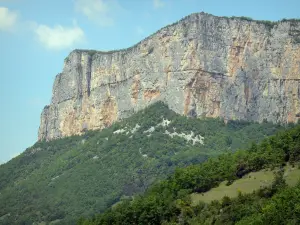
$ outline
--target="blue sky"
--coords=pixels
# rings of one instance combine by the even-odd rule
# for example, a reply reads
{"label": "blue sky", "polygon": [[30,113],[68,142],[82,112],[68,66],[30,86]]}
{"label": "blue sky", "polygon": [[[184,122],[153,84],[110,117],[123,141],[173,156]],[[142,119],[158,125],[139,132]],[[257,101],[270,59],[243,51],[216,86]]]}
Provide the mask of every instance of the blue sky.
{"label": "blue sky", "polygon": [[300,0],[253,0],[249,1],[231,0],[101,0],[0,0],[0,163],[5,162],[18,154],[36,142],[41,113],[43,106],[50,103],[53,82],[55,77],[62,69],[64,59],[72,49],[81,48],[104,50],[110,50],[129,47],[164,26],[174,22],[192,13],[202,11],[220,16],[246,16],[262,20],[278,20],[284,18],[300,18]]}

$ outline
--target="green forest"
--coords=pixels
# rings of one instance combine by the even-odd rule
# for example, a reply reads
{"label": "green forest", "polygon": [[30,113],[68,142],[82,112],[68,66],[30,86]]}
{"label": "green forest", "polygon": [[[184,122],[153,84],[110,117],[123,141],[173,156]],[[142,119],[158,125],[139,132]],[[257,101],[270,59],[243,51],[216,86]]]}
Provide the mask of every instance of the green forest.
{"label": "green forest", "polygon": [[[283,168],[288,164],[299,170],[300,166],[300,125],[285,132],[280,132],[273,136],[265,139],[258,145],[254,144],[246,150],[240,150],[234,153],[223,154],[217,157],[212,158],[201,164],[188,166],[188,167],[176,170],[174,174],[167,179],[156,184],[149,188],[144,195],[138,195],[131,199],[125,199],[111,209],[88,220],[82,218],[78,221],[78,225],[122,224],[162,224],[166,225],[193,224],[216,224],[261,225],[266,224],[279,225],[288,224],[293,225],[300,224],[300,173],[298,173],[296,184],[292,186],[288,186],[284,177],[284,172]],[[226,180],[228,185],[253,171],[259,171],[266,168],[274,170],[274,179],[271,185],[263,187],[248,194],[243,194],[239,192],[237,197],[233,198],[226,196],[219,200],[214,200],[209,203],[199,202],[196,204],[192,204],[191,193],[201,193],[209,191],[210,189],[219,185],[222,181]]]}
{"label": "green forest", "polygon": [[[203,193],[226,179],[230,183],[248,173],[267,167],[276,167],[288,162],[296,164],[299,159],[299,128],[291,124],[283,126],[266,122],[256,123],[241,121],[229,121],[225,123],[222,119],[185,117],[175,113],[162,103],[158,102],[126,119],[122,120],[103,130],[87,131],[84,135],[68,137],[47,142],[38,142],[7,163],[0,166],[0,224],[75,224],[81,216],[79,224],[177,224],[214,224],[226,224],[236,213],[232,207],[239,209],[242,200],[230,199],[227,208],[231,210],[227,217],[213,213],[213,210],[225,210],[223,203],[200,204],[196,206],[191,206],[190,193]],[[260,197],[262,209],[290,190],[296,191],[297,187],[265,190],[267,197]],[[249,211],[245,209],[247,217],[260,215],[263,222],[263,211]],[[257,194],[239,196],[256,204]],[[233,221],[246,217],[240,211],[240,217]],[[271,138],[276,132],[282,132]],[[274,210],[270,205],[267,210]],[[239,151],[246,148],[249,151]],[[253,209],[260,209],[253,205]]]}

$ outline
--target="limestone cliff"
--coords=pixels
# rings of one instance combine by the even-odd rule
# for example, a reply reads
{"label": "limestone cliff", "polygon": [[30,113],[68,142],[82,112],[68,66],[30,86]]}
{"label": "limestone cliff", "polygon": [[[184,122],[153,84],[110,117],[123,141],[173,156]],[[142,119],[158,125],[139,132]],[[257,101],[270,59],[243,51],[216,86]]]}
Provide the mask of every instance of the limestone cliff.
{"label": "limestone cliff", "polygon": [[51,104],[45,107],[42,113],[38,139],[50,139],[82,133],[85,129],[100,129],[111,125],[114,121],[126,117],[158,100],[164,101],[173,110],[181,114],[200,117],[220,117],[226,119],[238,119],[260,121],[266,120],[280,123],[295,122],[300,119],[300,22],[296,20],[286,20],[274,23],[259,21],[251,21],[241,18],[232,18],[218,17],[203,13],[197,13],[189,16],[174,24],[160,30],[131,48],[117,51],[105,52],[85,50],[74,50],[66,59],[62,73],[58,74],[55,79]]}

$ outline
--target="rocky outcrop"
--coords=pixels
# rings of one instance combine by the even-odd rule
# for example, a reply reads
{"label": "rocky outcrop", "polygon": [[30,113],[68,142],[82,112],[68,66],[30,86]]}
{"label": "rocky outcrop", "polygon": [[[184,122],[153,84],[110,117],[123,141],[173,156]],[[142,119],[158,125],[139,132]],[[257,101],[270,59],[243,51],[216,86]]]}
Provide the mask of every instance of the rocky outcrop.
{"label": "rocky outcrop", "polygon": [[174,24],[164,28],[129,49],[109,52],[104,52],[84,50],[74,50],[66,59],[62,73],[58,74],[55,79],[51,104],[45,107],[41,116],[41,123],[39,131],[39,139],[50,139],[82,133],[85,129],[101,129],[111,125],[114,121],[131,115],[135,112],[159,100],[163,101],[173,110],[178,113],[190,116],[221,117],[226,120],[237,119],[259,121],[267,120],[279,123],[297,122],[300,117],[300,22],[296,20],[283,21],[272,23],[257,21],[250,21],[246,19],[217,17],[203,13],[197,13],[189,16]]}

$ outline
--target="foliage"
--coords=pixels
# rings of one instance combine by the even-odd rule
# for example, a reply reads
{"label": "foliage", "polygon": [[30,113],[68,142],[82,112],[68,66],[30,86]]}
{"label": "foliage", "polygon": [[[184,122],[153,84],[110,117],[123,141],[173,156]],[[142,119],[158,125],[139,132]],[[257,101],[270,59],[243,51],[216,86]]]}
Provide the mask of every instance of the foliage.
{"label": "foliage", "polygon": [[229,18],[233,19],[237,19],[249,21],[254,21],[253,18],[249,17],[242,16],[240,17],[233,16]]}
{"label": "foliage", "polygon": [[250,17],[244,17],[246,16],[237,17],[233,16],[229,18],[234,19],[236,19],[250,22],[254,21],[252,22],[256,22],[256,23],[265,25],[268,29],[272,29],[274,26],[278,24],[278,22],[265,20],[255,20]]}
{"label": "foliage", "polygon": [[[31,224],[35,222],[47,222],[60,220],[60,224],[71,224],[81,216],[88,217],[98,212],[102,212],[121,199],[127,200],[135,194],[144,192],[149,186],[173,173],[177,167],[185,167],[191,164],[201,163],[211,156],[216,156],[226,152],[233,152],[238,149],[250,147],[251,142],[256,143],[279,130],[285,130],[285,127],[268,123],[261,124],[239,121],[230,121],[226,124],[219,119],[203,119],[187,118],[176,114],[170,110],[162,103],[157,103],[129,118],[116,123],[110,127],[99,131],[89,131],[81,136],[74,136],[46,142],[39,142],[14,159],[0,167],[0,223],[7,224]],[[180,196],[187,192],[206,190],[215,185],[224,177],[237,178],[229,172],[236,170],[238,165],[223,164],[225,159],[232,160],[230,155],[225,155],[218,158],[209,160],[203,167],[190,167],[186,170],[178,169],[175,174],[174,188],[179,188],[176,194]],[[273,154],[265,154],[264,158],[259,155],[264,151],[261,149],[248,159],[245,153],[238,153],[234,156],[241,160],[239,167],[239,176],[247,171],[260,168],[269,160],[276,161]],[[165,198],[156,197],[152,198],[146,207],[153,207],[153,214],[156,209],[154,202],[158,202],[164,210],[166,219],[187,201],[187,199],[172,205],[171,209],[165,205]],[[164,131],[174,132],[174,128],[178,134],[182,132],[188,134],[193,131],[195,135],[200,135],[204,137],[204,145],[197,143],[195,145],[178,136],[172,138]],[[299,156],[296,150],[290,153],[289,160],[298,160]],[[157,126],[164,119],[171,121],[168,127]],[[163,190],[161,194],[170,197],[170,204],[174,201],[168,190]],[[156,128],[150,135],[143,132],[154,126]],[[137,124],[141,127],[134,133],[130,133]],[[113,132],[124,129],[129,132],[117,134]],[[149,219],[147,214],[141,216],[141,220],[145,221]],[[274,143],[264,142],[266,148]],[[213,164],[215,172],[208,170]],[[159,220],[153,215],[153,221]],[[136,202],[143,201],[136,197]],[[257,166],[256,161],[262,163]],[[199,180],[204,180],[198,185]],[[190,213],[188,207],[186,213]],[[216,162],[221,164],[216,166]]]}
{"label": "foliage", "polygon": [[300,22],[300,18],[294,18],[290,19],[282,18],[284,19],[280,20],[280,22]]}
{"label": "foliage", "polygon": [[249,172],[282,165],[289,161],[294,160],[289,156],[298,154],[300,139],[300,124],[298,126],[288,131],[278,133],[277,135],[267,138],[260,144],[250,148],[248,151],[240,151],[233,153],[225,154],[198,165],[192,165],[181,169],[177,169],[175,173],[167,179],[155,185],[146,191],[145,195],[135,197],[131,202],[125,202],[91,219],[84,221],[84,224],[96,225],[101,224],[241,224],[300,224],[300,218],[299,204],[300,200],[300,182],[294,187],[287,187],[284,180],[282,171],[277,172],[275,180],[271,186],[250,194],[239,194],[237,198],[224,197],[221,202],[215,200],[209,204],[201,203],[196,206],[192,206],[189,194],[193,192],[203,192],[208,190],[217,185],[222,181],[229,179],[237,179],[241,177],[241,173],[246,174]]}
{"label": "foliage", "polygon": [[93,56],[94,55],[98,52],[95,50],[88,50],[88,53],[92,58]]}

